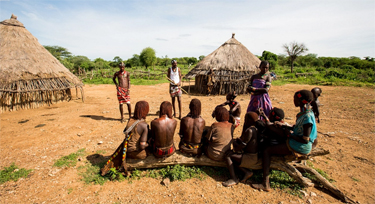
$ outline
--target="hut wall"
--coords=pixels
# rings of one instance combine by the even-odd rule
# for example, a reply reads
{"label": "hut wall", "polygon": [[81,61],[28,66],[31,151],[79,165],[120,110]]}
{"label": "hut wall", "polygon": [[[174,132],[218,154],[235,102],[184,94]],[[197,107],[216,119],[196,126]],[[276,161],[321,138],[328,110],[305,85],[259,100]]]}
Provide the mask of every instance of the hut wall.
{"label": "hut wall", "polygon": [[64,78],[52,78],[48,79],[44,79],[27,81],[19,81],[9,84],[0,87],[0,112],[20,110],[21,109],[28,109],[35,108],[46,105],[50,105],[57,102],[66,100],[69,101],[72,97],[71,92],[71,88],[80,89],[81,93],[82,100],[84,101],[84,94],[82,86],[75,86],[70,83]]}
{"label": "hut wall", "polygon": [[[236,91],[237,94],[246,94],[246,89],[249,85],[249,83],[251,76],[255,73],[251,71],[241,72],[232,71],[220,70],[222,71],[215,72],[215,77],[214,75],[215,80],[213,89],[211,93],[215,95],[215,94],[220,95],[225,95],[232,91]],[[207,92],[207,76],[205,75],[197,75],[195,78],[195,88],[198,92],[200,94],[206,94]]]}

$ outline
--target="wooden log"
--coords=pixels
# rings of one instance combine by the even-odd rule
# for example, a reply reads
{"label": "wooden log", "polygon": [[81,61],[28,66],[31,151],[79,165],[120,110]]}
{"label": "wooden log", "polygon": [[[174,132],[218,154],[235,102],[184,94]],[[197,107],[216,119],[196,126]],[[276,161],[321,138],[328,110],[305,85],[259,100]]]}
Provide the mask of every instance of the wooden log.
{"label": "wooden log", "polygon": [[300,169],[309,173],[313,174],[320,183],[328,190],[343,201],[343,202],[348,203],[358,203],[348,197],[342,192],[328,181],[320,174],[314,169],[299,163],[294,163],[293,166],[298,169]]}

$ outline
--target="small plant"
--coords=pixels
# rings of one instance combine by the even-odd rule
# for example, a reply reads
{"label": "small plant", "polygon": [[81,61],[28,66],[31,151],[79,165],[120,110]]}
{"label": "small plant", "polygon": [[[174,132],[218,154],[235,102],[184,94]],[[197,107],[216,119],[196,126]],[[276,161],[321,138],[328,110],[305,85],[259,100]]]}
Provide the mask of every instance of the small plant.
{"label": "small plant", "polygon": [[169,166],[160,170],[160,172],[163,178],[168,178],[172,181],[177,180],[181,180],[183,181],[187,179],[193,178],[197,178],[202,179],[202,175],[203,173],[200,168],[194,167],[188,167],[177,165],[173,166]]}
{"label": "small plant", "polygon": [[68,189],[68,194],[71,194],[73,190],[73,188],[68,188],[67,191]]}
{"label": "small plant", "polygon": [[79,175],[82,176],[82,181],[83,181],[87,184],[92,184],[90,183],[102,185],[107,181],[110,180],[110,175],[108,174],[105,176],[104,177],[100,175],[100,168],[102,168],[105,164],[107,162],[104,162],[99,164],[93,165],[91,163],[87,163],[86,165],[79,168],[80,171]]}
{"label": "small plant", "polygon": [[72,153],[66,156],[64,156],[59,159],[55,162],[53,166],[58,167],[71,167],[76,165],[78,157],[84,155],[85,149],[81,149],[76,152],[77,153]]}
{"label": "small plant", "polygon": [[360,182],[360,180],[354,177],[352,177],[353,180],[357,182]]}
{"label": "small plant", "polygon": [[0,173],[0,184],[4,183],[11,180],[16,181],[20,178],[26,178],[32,170],[30,169],[28,170],[23,168],[19,169],[15,164],[16,163],[12,163],[9,167],[4,167],[4,170],[1,170]]}

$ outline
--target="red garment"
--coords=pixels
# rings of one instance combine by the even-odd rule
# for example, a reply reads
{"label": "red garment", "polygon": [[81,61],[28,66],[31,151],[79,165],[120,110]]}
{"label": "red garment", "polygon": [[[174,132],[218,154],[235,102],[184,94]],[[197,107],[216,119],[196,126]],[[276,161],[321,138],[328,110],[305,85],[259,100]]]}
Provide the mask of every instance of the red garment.
{"label": "red garment", "polygon": [[129,95],[127,94],[128,90],[128,89],[120,87],[117,87],[117,97],[119,101],[120,104],[126,103],[130,103],[130,93]]}

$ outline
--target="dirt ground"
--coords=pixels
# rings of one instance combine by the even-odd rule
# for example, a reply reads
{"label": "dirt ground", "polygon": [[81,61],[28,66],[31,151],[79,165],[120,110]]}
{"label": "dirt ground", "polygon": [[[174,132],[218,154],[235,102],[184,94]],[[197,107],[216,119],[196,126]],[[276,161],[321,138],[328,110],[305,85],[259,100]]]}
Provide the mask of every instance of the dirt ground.
{"label": "dirt ground", "polygon": [[[104,156],[110,155],[125,137],[122,133],[125,125],[120,123],[118,105],[114,85],[85,85],[86,102],[77,99],[35,109],[1,113],[0,148],[0,169],[8,166],[13,162],[21,168],[33,169],[29,177],[16,182],[10,181],[0,185],[0,203],[162,203],[204,203],[305,203],[309,202],[314,203],[341,203],[332,194],[313,187],[305,190],[309,193],[314,192],[316,196],[299,197],[291,195],[280,189],[276,189],[268,193],[255,190],[246,182],[226,189],[221,184],[226,178],[189,179],[185,181],[174,181],[167,187],[160,184],[161,179],[145,178],[131,182],[107,182],[103,185],[85,185],[79,176],[77,167],[84,164],[86,157],[98,152],[104,152]],[[331,135],[318,134],[319,146],[330,150],[332,154],[312,159],[314,166],[326,172],[335,180],[334,185],[352,199],[361,203],[375,203],[375,197],[374,118],[374,104],[375,94],[373,89],[367,88],[321,86],[323,93],[321,99],[321,123],[317,125],[319,132]],[[150,105],[150,113],[147,119],[148,123],[155,118],[161,102],[169,99],[167,83],[153,86],[133,86],[131,90],[132,110],[138,100],[147,100]],[[271,87],[270,96],[274,107],[282,108],[285,112],[288,123],[293,124],[298,110],[293,104],[293,93],[301,88],[311,90],[314,86],[304,85],[285,85]],[[198,98],[202,103],[202,116],[208,125],[213,123],[211,112],[215,106],[225,101],[225,96],[214,96],[182,95],[183,116],[188,113],[188,105],[191,99]],[[86,147],[86,156],[74,167],[60,169],[52,166],[57,159]],[[235,137],[239,137],[250,95],[239,95],[236,100],[240,102],[242,109],[241,126],[235,130]],[[180,142],[176,130],[175,143]]]}

